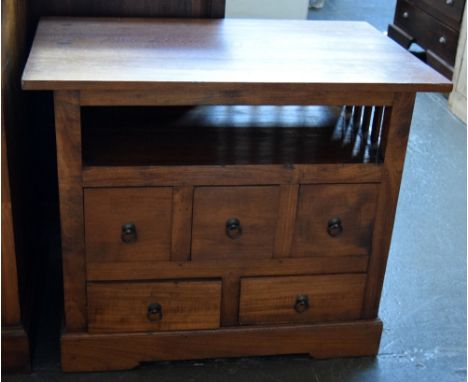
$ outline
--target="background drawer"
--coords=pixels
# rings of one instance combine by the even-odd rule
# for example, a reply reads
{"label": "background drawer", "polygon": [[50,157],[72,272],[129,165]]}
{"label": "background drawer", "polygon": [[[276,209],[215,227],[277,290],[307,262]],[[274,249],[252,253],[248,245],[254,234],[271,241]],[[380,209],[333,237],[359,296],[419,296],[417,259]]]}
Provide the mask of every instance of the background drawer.
{"label": "background drawer", "polygon": [[460,29],[460,25],[462,19],[465,2],[465,0],[410,0],[409,2],[414,4],[419,7],[445,24],[456,30]]}
{"label": "background drawer", "polygon": [[173,282],[132,283],[116,283],[88,284],[88,309],[89,331],[95,333],[154,331],[202,329],[219,328],[220,317],[221,281],[175,281]]}
{"label": "background drawer", "polygon": [[361,313],[366,276],[365,274],[347,274],[343,275],[330,275],[308,276],[252,278],[242,278],[241,283],[241,291],[239,320],[241,324],[293,323],[302,322],[319,322],[358,319]]}
{"label": "background drawer", "polygon": [[430,50],[453,66],[454,65],[458,39],[458,32],[450,28],[419,8],[405,1],[400,1],[397,5],[395,16],[395,24],[413,37],[419,45],[428,50]]}
{"label": "background drawer", "polygon": [[[192,260],[197,260],[231,258],[272,258],[273,245],[275,236],[279,197],[279,187],[203,187],[195,189],[194,203],[192,241]],[[234,223],[228,235],[227,224],[230,220],[239,223],[239,229]]]}
{"label": "background drawer", "polygon": [[333,255],[367,255],[370,247],[377,200],[378,184],[358,184],[356,185],[309,185],[301,186],[299,196],[295,233],[292,253],[293,257]]}
{"label": "background drawer", "polygon": [[[164,260],[170,259],[172,208],[172,188],[125,188],[103,189],[86,189],[84,195],[86,253],[88,262],[129,262]],[[123,237],[123,225],[134,224],[136,236],[132,234],[132,229]]]}

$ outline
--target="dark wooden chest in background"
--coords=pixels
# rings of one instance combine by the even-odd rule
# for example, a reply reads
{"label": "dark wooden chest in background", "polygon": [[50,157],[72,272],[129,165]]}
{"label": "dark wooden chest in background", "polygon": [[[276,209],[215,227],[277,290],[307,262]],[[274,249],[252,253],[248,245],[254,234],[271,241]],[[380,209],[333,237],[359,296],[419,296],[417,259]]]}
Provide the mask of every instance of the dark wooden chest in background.
{"label": "dark wooden chest in background", "polygon": [[452,78],[455,62],[458,41],[463,13],[465,5],[465,0],[398,0],[395,13],[393,24],[389,25],[388,31],[388,35],[403,46],[408,49],[413,41],[426,50],[426,62],[435,69],[448,78]]}

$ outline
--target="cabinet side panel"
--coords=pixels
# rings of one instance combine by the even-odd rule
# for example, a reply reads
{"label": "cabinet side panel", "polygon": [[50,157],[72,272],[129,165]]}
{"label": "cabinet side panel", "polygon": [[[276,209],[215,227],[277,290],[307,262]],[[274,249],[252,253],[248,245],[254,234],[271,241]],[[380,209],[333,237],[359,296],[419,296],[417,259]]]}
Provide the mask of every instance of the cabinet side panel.
{"label": "cabinet side panel", "polygon": [[68,331],[78,331],[86,328],[86,286],[85,282],[86,274],[84,238],[83,200],[81,152],[81,131],[79,97],[78,92],[68,91],[54,93],[57,154],[59,185],[59,195],[61,227],[63,276],[64,292],[65,324]]}
{"label": "cabinet side panel", "polygon": [[384,166],[383,177],[379,193],[376,216],[372,241],[372,251],[369,262],[369,268],[363,310],[363,318],[377,317],[382,288],[390,245],[403,168],[415,97],[415,93],[396,93],[385,133],[386,146],[384,156]]}

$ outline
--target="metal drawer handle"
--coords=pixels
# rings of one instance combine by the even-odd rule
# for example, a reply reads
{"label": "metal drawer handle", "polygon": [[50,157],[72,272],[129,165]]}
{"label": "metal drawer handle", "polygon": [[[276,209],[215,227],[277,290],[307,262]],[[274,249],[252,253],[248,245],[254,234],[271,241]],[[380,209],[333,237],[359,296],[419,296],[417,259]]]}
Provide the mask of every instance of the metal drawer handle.
{"label": "metal drawer handle", "polygon": [[340,218],[333,218],[329,220],[328,225],[327,231],[330,236],[335,237],[339,235],[343,232],[343,228],[342,223]]}
{"label": "metal drawer handle", "polygon": [[231,239],[236,240],[234,239],[239,239],[242,234],[242,227],[239,219],[237,218],[231,218],[227,220],[225,230],[227,236]]}
{"label": "metal drawer handle", "polygon": [[147,317],[149,321],[161,321],[163,317],[162,306],[158,303],[152,303],[148,305],[147,312]]}
{"label": "metal drawer handle", "polygon": [[454,0],[447,0],[445,1],[446,5],[453,6],[455,2]]}
{"label": "metal drawer handle", "polygon": [[410,12],[407,11],[403,12],[402,17],[406,19],[410,18],[409,17],[409,13]]}
{"label": "metal drawer handle", "polygon": [[438,41],[439,41],[440,44],[445,45],[447,42],[447,40],[445,36],[441,36]]}
{"label": "metal drawer handle", "polygon": [[296,301],[294,307],[294,308],[297,313],[303,313],[309,309],[309,300],[307,295],[299,295],[296,297]]}
{"label": "metal drawer handle", "polygon": [[125,243],[130,244],[128,243],[133,243],[137,241],[137,232],[135,224],[131,223],[126,224],[122,225],[121,234],[121,240]]}

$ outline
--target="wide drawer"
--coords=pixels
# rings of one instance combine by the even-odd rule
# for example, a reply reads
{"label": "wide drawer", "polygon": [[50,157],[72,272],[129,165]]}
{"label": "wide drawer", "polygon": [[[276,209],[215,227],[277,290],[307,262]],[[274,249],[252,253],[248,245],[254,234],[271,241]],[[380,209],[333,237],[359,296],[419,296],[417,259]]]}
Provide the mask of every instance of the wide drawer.
{"label": "wide drawer", "polygon": [[460,29],[460,25],[462,19],[465,2],[465,0],[409,0],[409,2],[414,4],[428,13],[438,19],[443,23],[447,25],[456,30]]}
{"label": "wide drawer", "polygon": [[241,259],[268,258],[272,257],[277,221],[279,197],[279,187],[273,186],[263,187],[200,187],[195,190],[193,214],[192,249],[191,260],[200,260],[230,258]]}
{"label": "wide drawer", "polygon": [[281,277],[243,278],[241,282],[239,322],[244,325],[279,323],[319,322],[359,319],[361,314],[366,276],[365,274],[345,274],[343,275],[328,275]]}
{"label": "wide drawer", "polygon": [[88,283],[88,311],[89,331],[93,333],[163,331],[219,328],[220,323],[221,281],[177,281],[130,283]]}
{"label": "wide drawer", "polygon": [[415,6],[405,1],[400,1],[397,5],[395,16],[395,24],[414,38],[419,45],[426,49],[431,51],[451,65],[454,65],[458,39],[458,33],[455,29],[450,28],[432,16]]}
{"label": "wide drawer", "polygon": [[85,231],[87,262],[140,262],[168,260],[170,257],[171,237],[172,205],[172,188],[168,187],[162,188],[120,188],[86,189],[84,193]]}
{"label": "wide drawer", "polygon": [[371,243],[373,227],[375,217],[378,189],[378,184],[356,184],[354,185],[305,185],[300,188],[295,230],[292,253],[292,257],[323,256],[368,255]]}

